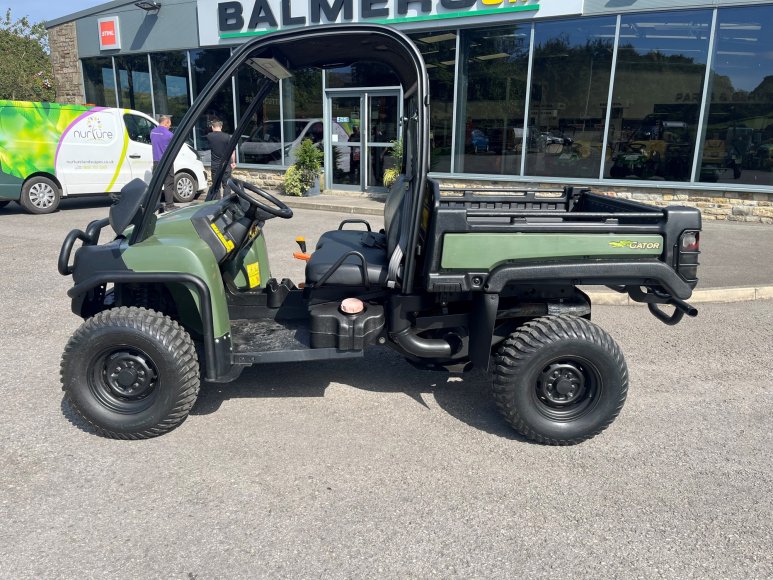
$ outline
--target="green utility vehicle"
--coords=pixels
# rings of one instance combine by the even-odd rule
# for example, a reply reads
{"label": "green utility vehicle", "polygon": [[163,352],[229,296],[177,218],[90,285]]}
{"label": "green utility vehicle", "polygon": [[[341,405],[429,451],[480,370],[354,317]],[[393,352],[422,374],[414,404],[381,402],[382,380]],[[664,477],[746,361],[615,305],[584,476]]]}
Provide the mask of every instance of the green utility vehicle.
{"label": "green utility vehicle", "polygon": [[[591,303],[580,284],[606,285],[648,304],[652,313],[668,325],[697,312],[686,302],[696,284],[700,215],[694,208],[656,208],[593,194],[587,190],[446,189],[428,177],[429,108],[428,77],[420,53],[405,35],[381,26],[342,25],[275,33],[240,46],[207,86],[182,121],[150,185],[137,180],[127,185],[107,217],[68,234],[59,257],[59,272],[72,277],[72,309],[85,321],[68,342],[61,365],[62,386],[71,406],[102,435],[117,438],[145,438],[163,434],[182,423],[196,400],[201,378],[210,382],[232,382],[247,365],[360,358],[368,347],[389,346],[418,367],[461,372],[472,368],[493,369],[493,395],[506,420],[522,435],[544,444],[575,444],[602,432],[620,412],[628,390],[628,372],[620,349],[605,331],[591,323]],[[246,65],[261,72],[264,79],[238,125],[245,128],[276,81],[303,69],[350,65],[358,61],[376,62],[392,69],[401,82],[405,114],[401,122],[404,151],[401,175],[389,193],[384,212],[384,230],[376,232],[365,222],[348,220],[320,238],[308,260],[302,285],[271,276],[265,238],[272,218],[291,219],[292,211],[282,201],[245,181],[231,180],[234,196],[157,215],[163,177],[210,100]],[[99,243],[108,226],[115,232],[111,240]],[[230,143],[233,148],[241,136],[237,128]],[[71,258],[77,240],[83,242]]]}

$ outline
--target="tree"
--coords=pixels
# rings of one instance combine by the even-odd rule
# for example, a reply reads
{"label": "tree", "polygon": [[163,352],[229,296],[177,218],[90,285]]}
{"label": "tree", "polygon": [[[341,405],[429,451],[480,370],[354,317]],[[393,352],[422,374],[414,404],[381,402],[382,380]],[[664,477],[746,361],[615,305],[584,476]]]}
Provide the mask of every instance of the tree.
{"label": "tree", "polygon": [[5,14],[4,18],[0,18],[0,52],[3,56],[0,60],[0,99],[43,101],[54,101],[56,94],[53,79],[53,73],[49,54],[48,35],[43,23],[32,24],[26,16],[14,21],[9,8]]}

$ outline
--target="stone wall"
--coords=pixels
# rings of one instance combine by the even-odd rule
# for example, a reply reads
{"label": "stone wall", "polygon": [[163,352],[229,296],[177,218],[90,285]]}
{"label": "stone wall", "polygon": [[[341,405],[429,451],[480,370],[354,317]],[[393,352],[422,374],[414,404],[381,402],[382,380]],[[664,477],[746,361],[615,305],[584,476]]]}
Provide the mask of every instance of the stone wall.
{"label": "stone wall", "polygon": [[[234,178],[248,181],[263,189],[275,192],[279,190],[283,180],[284,170],[277,171],[250,169],[246,169],[237,167],[232,174]],[[210,174],[210,183],[212,177]]]}
{"label": "stone wall", "polygon": [[[700,190],[682,190],[636,187],[620,187],[613,189],[601,186],[590,186],[594,192],[613,197],[638,201],[657,206],[678,205],[700,208],[704,220],[719,220],[773,224],[773,193],[731,192]],[[279,191],[283,177],[283,170],[263,170],[238,168],[234,173],[235,177],[247,180],[263,188],[274,191]],[[542,183],[523,183],[488,181],[464,181],[456,179],[441,180],[441,185],[448,187],[490,187],[555,189],[558,185]],[[384,197],[377,195],[373,197]]]}
{"label": "stone wall", "polygon": [[78,58],[77,38],[75,22],[68,22],[48,30],[52,65],[56,82],[57,102],[63,103],[85,104],[85,96],[82,89],[80,65]]}

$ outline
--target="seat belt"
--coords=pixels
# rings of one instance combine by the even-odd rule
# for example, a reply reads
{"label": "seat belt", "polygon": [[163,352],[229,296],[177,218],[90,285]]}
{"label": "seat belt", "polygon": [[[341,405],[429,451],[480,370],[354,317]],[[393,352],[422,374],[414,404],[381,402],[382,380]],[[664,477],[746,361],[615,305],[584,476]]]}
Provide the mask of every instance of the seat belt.
{"label": "seat belt", "polygon": [[[412,199],[406,199],[408,192],[412,192],[415,168],[413,164],[415,151],[409,145],[404,147],[404,153],[406,161],[406,173],[405,184],[406,190],[403,194],[400,224],[401,230],[397,245],[389,261],[387,277],[387,287],[392,289],[396,287],[400,273],[400,268],[407,244],[410,228]],[[409,143],[415,131],[411,130],[410,121],[415,121],[419,118],[415,110],[410,117],[404,117],[403,124],[405,139],[404,143]]]}
{"label": "seat belt", "polygon": [[[401,211],[401,218],[400,222],[401,230],[398,243],[389,261],[387,279],[387,287],[391,289],[395,288],[399,277],[401,264],[404,253],[404,249],[407,244],[409,232],[408,222],[410,221],[410,211],[412,203],[407,203],[406,197],[408,192],[404,193]],[[413,177],[409,180],[406,180],[406,188],[412,188]]]}

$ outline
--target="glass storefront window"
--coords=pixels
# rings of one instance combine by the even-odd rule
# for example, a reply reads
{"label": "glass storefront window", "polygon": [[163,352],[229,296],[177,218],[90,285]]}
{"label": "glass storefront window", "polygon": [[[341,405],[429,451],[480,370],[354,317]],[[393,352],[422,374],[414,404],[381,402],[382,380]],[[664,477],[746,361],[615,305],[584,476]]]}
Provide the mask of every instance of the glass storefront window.
{"label": "glass storefront window", "polygon": [[503,28],[463,31],[461,36],[463,68],[460,80],[460,97],[459,123],[456,144],[456,173],[520,175],[520,170],[530,33],[530,25],[516,25]]}
{"label": "glass storefront window", "polygon": [[173,127],[177,125],[190,106],[190,90],[189,83],[187,53],[183,51],[155,53],[150,54],[153,85],[153,92],[156,114],[171,114]]}
{"label": "glass storefront window", "polygon": [[[232,133],[235,125],[234,118],[233,91],[231,83],[226,83],[222,90],[218,93],[210,103],[207,109],[197,122],[195,130],[195,147],[202,152],[202,159],[205,163],[209,163],[209,146],[206,136],[211,132],[210,123],[216,119],[223,121],[223,132]],[[190,60],[192,68],[193,95],[194,99],[230,56],[230,49],[207,49],[190,51]]]}
{"label": "glass storefront window", "polygon": [[654,13],[631,15],[622,17],[608,144],[604,176],[610,178],[679,181],[690,181],[704,81],[712,15],[711,11],[673,11],[666,13]]}
{"label": "glass storefront window", "polygon": [[379,63],[365,62],[360,62],[353,65],[331,69],[327,71],[327,88],[349,88],[395,86],[399,86],[399,81],[393,71],[385,65]]}
{"label": "glass storefront window", "polygon": [[706,182],[734,183],[761,186],[773,186],[773,6],[719,9],[709,97],[708,112],[705,124],[698,180]]}
{"label": "glass storefront window", "polygon": [[[238,163],[282,165],[281,119],[280,112],[279,85],[275,84],[263,103],[249,120],[238,147]],[[249,106],[258,90],[261,82],[265,82],[262,77],[250,67],[242,67],[237,74],[237,95],[238,115],[239,119]]]}
{"label": "glass storefront window", "polygon": [[115,63],[119,89],[118,94],[118,101],[120,107],[136,110],[152,115],[153,111],[150,78],[147,54],[139,55],[115,57]]}
{"label": "glass storefront window", "polygon": [[93,58],[81,59],[82,67],[86,102],[92,105],[113,107],[116,105],[115,84],[115,79],[113,71],[112,58]]}
{"label": "glass storefront window", "polygon": [[457,35],[456,31],[432,33],[418,33],[410,36],[421,52],[426,64],[430,85],[430,170],[438,172],[451,172],[454,88],[455,75]]}
{"label": "glass storefront window", "polygon": [[298,71],[291,77],[282,81],[282,92],[283,100],[282,104],[284,127],[284,164],[289,165],[295,162],[294,149],[305,139],[310,139],[322,150],[324,136],[323,115],[322,71],[312,69],[304,71]]}
{"label": "glass storefront window", "polygon": [[585,178],[598,178],[602,159],[604,116],[609,89],[616,23],[615,17],[536,23],[529,118],[525,175]]}

